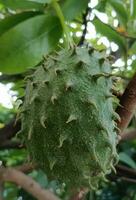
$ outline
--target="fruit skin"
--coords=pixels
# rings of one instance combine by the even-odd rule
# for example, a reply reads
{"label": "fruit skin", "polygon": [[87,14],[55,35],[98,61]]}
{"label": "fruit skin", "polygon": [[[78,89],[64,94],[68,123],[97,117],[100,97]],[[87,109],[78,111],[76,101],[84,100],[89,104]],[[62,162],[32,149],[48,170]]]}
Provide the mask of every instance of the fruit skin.
{"label": "fruit skin", "polygon": [[111,67],[108,61],[104,59],[102,54],[85,48],[76,47],[75,49],[67,50],[64,49],[47,57],[41,66],[38,67],[32,75],[28,77],[25,99],[22,109],[22,136],[24,139],[31,157],[46,173],[49,178],[54,178],[66,183],[70,187],[74,186],[78,188],[83,186],[87,187],[96,188],[100,180],[104,180],[106,174],[109,174],[117,160],[116,143],[117,145],[116,125],[114,121],[118,117],[113,108],[113,97],[111,92],[112,84],[112,79],[110,75],[111,71]]}

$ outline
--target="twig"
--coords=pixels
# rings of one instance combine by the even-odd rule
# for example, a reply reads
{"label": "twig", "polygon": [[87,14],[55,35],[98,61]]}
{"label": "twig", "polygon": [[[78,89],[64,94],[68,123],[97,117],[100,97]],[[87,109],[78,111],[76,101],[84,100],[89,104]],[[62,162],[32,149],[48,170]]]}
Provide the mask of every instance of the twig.
{"label": "twig", "polygon": [[12,182],[20,186],[24,189],[29,193],[33,195],[36,199],[41,200],[58,200],[58,199],[54,194],[49,191],[42,188],[41,187],[41,186],[30,177],[15,169],[11,168],[5,168],[1,167],[0,172],[0,176],[1,180],[5,181]]}
{"label": "twig", "polygon": [[134,179],[129,178],[125,177],[121,177],[122,180],[132,183],[136,183],[136,180]]}
{"label": "twig", "polygon": [[127,127],[129,123],[132,118],[133,115],[136,108],[136,74],[135,74],[131,81],[129,83],[126,89],[121,98],[120,102],[121,106],[118,107],[116,111],[119,115],[121,119],[120,121],[117,121],[117,125],[120,130],[121,134],[123,133],[123,132]]}
{"label": "twig", "polygon": [[91,9],[92,8],[88,7],[87,6],[86,11],[83,15],[83,24],[85,27],[82,34],[81,38],[78,44],[78,46],[79,46],[83,45],[87,31],[87,25],[88,21],[87,17],[91,10]]}
{"label": "twig", "polygon": [[123,165],[119,165],[119,163],[116,167],[117,172],[123,174],[128,175],[126,176],[132,177],[136,179],[136,170],[131,168],[129,168]]}

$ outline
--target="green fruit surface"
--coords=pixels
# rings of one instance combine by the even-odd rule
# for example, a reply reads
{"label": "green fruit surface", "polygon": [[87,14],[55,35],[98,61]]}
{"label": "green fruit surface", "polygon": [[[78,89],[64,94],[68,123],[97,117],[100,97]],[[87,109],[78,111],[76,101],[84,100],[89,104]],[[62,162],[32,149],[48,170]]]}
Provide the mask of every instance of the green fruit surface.
{"label": "green fruit surface", "polygon": [[85,186],[94,188],[97,187],[98,183],[105,178],[105,175],[110,173],[117,160],[116,146],[117,140],[116,130],[116,125],[114,121],[119,116],[114,112],[113,105],[113,97],[111,92],[112,84],[112,79],[110,75],[111,71],[111,67],[108,61],[104,59],[102,54],[94,51],[90,51],[86,48],[77,47],[77,48],[69,50],[62,50],[47,57],[43,64],[36,69],[32,76],[28,77],[25,100],[23,105],[22,114],[22,135],[24,138],[32,159],[44,170],[49,178],[54,179],[54,178],[66,183],[69,186],[80,187]]}

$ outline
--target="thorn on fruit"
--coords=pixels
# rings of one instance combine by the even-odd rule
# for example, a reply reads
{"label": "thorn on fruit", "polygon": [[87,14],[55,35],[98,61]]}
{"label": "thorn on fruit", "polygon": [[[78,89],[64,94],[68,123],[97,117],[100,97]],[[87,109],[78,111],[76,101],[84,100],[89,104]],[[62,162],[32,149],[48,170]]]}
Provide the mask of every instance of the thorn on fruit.
{"label": "thorn on fruit", "polygon": [[48,85],[49,84],[49,80],[47,79],[43,81],[43,85],[44,84]]}
{"label": "thorn on fruit", "polygon": [[30,140],[32,136],[32,124],[31,126],[28,133],[28,140]]}
{"label": "thorn on fruit", "polygon": [[72,116],[71,114],[66,122],[67,124],[73,121],[76,121],[77,119],[77,117],[76,116],[72,114]]}
{"label": "thorn on fruit", "polygon": [[53,158],[49,160],[49,165],[51,170],[53,170],[53,168],[56,162],[57,162],[55,158],[54,160]]}
{"label": "thorn on fruit", "polygon": [[102,66],[105,60],[106,59],[102,58],[98,60],[100,61],[99,62],[100,66]]}
{"label": "thorn on fruit", "polygon": [[34,88],[36,88],[38,86],[38,82],[33,82],[31,83]]}
{"label": "thorn on fruit", "polygon": [[54,104],[57,99],[57,97],[54,93],[51,98],[51,101],[53,105],[54,105]]}
{"label": "thorn on fruit", "polygon": [[42,126],[42,127],[46,129],[46,123],[45,125],[46,118],[47,117],[43,116],[40,118],[40,122]]}
{"label": "thorn on fruit", "polygon": [[61,148],[64,142],[68,137],[67,135],[60,135],[59,141],[59,145],[58,148]]}
{"label": "thorn on fruit", "polygon": [[67,91],[72,89],[74,84],[73,83],[71,80],[67,82],[65,88],[66,92]]}
{"label": "thorn on fruit", "polygon": [[60,75],[62,71],[63,70],[61,70],[57,68],[55,70],[55,75]]}
{"label": "thorn on fruit", "polygon": [[114,118],[118,121],[121,122],[121,119],[119,115],[114,111],[113,110],[113,114],[112,112]]}
{"label": "thorn on fruit", "polygon": [[98,112],[98,108],[96,104],[92,99],[88,98],[87,101],[84,101],[94,107]]}
{"label": "thorn on fruit", "polygon": [[105,98],[109,99],[110,98],[114,98],[114,95],[106,95]]}

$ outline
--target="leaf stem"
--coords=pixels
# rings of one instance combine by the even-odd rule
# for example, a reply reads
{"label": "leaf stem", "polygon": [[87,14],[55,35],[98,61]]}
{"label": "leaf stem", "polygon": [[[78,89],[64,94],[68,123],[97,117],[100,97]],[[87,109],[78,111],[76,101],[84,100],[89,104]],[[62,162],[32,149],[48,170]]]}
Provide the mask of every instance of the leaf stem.
{"label": "leaf stem", "polygon": [[58,0],[52,0],[52,5],[56,12],[60,20],[62,28],[63,28],[64,33],[66,37],[67,38],[64,37],[66,48],[74,47],[73,46],[73,40],[71,36],[68,28],[65,22],[64,16],[60,7],[57,1]]}

